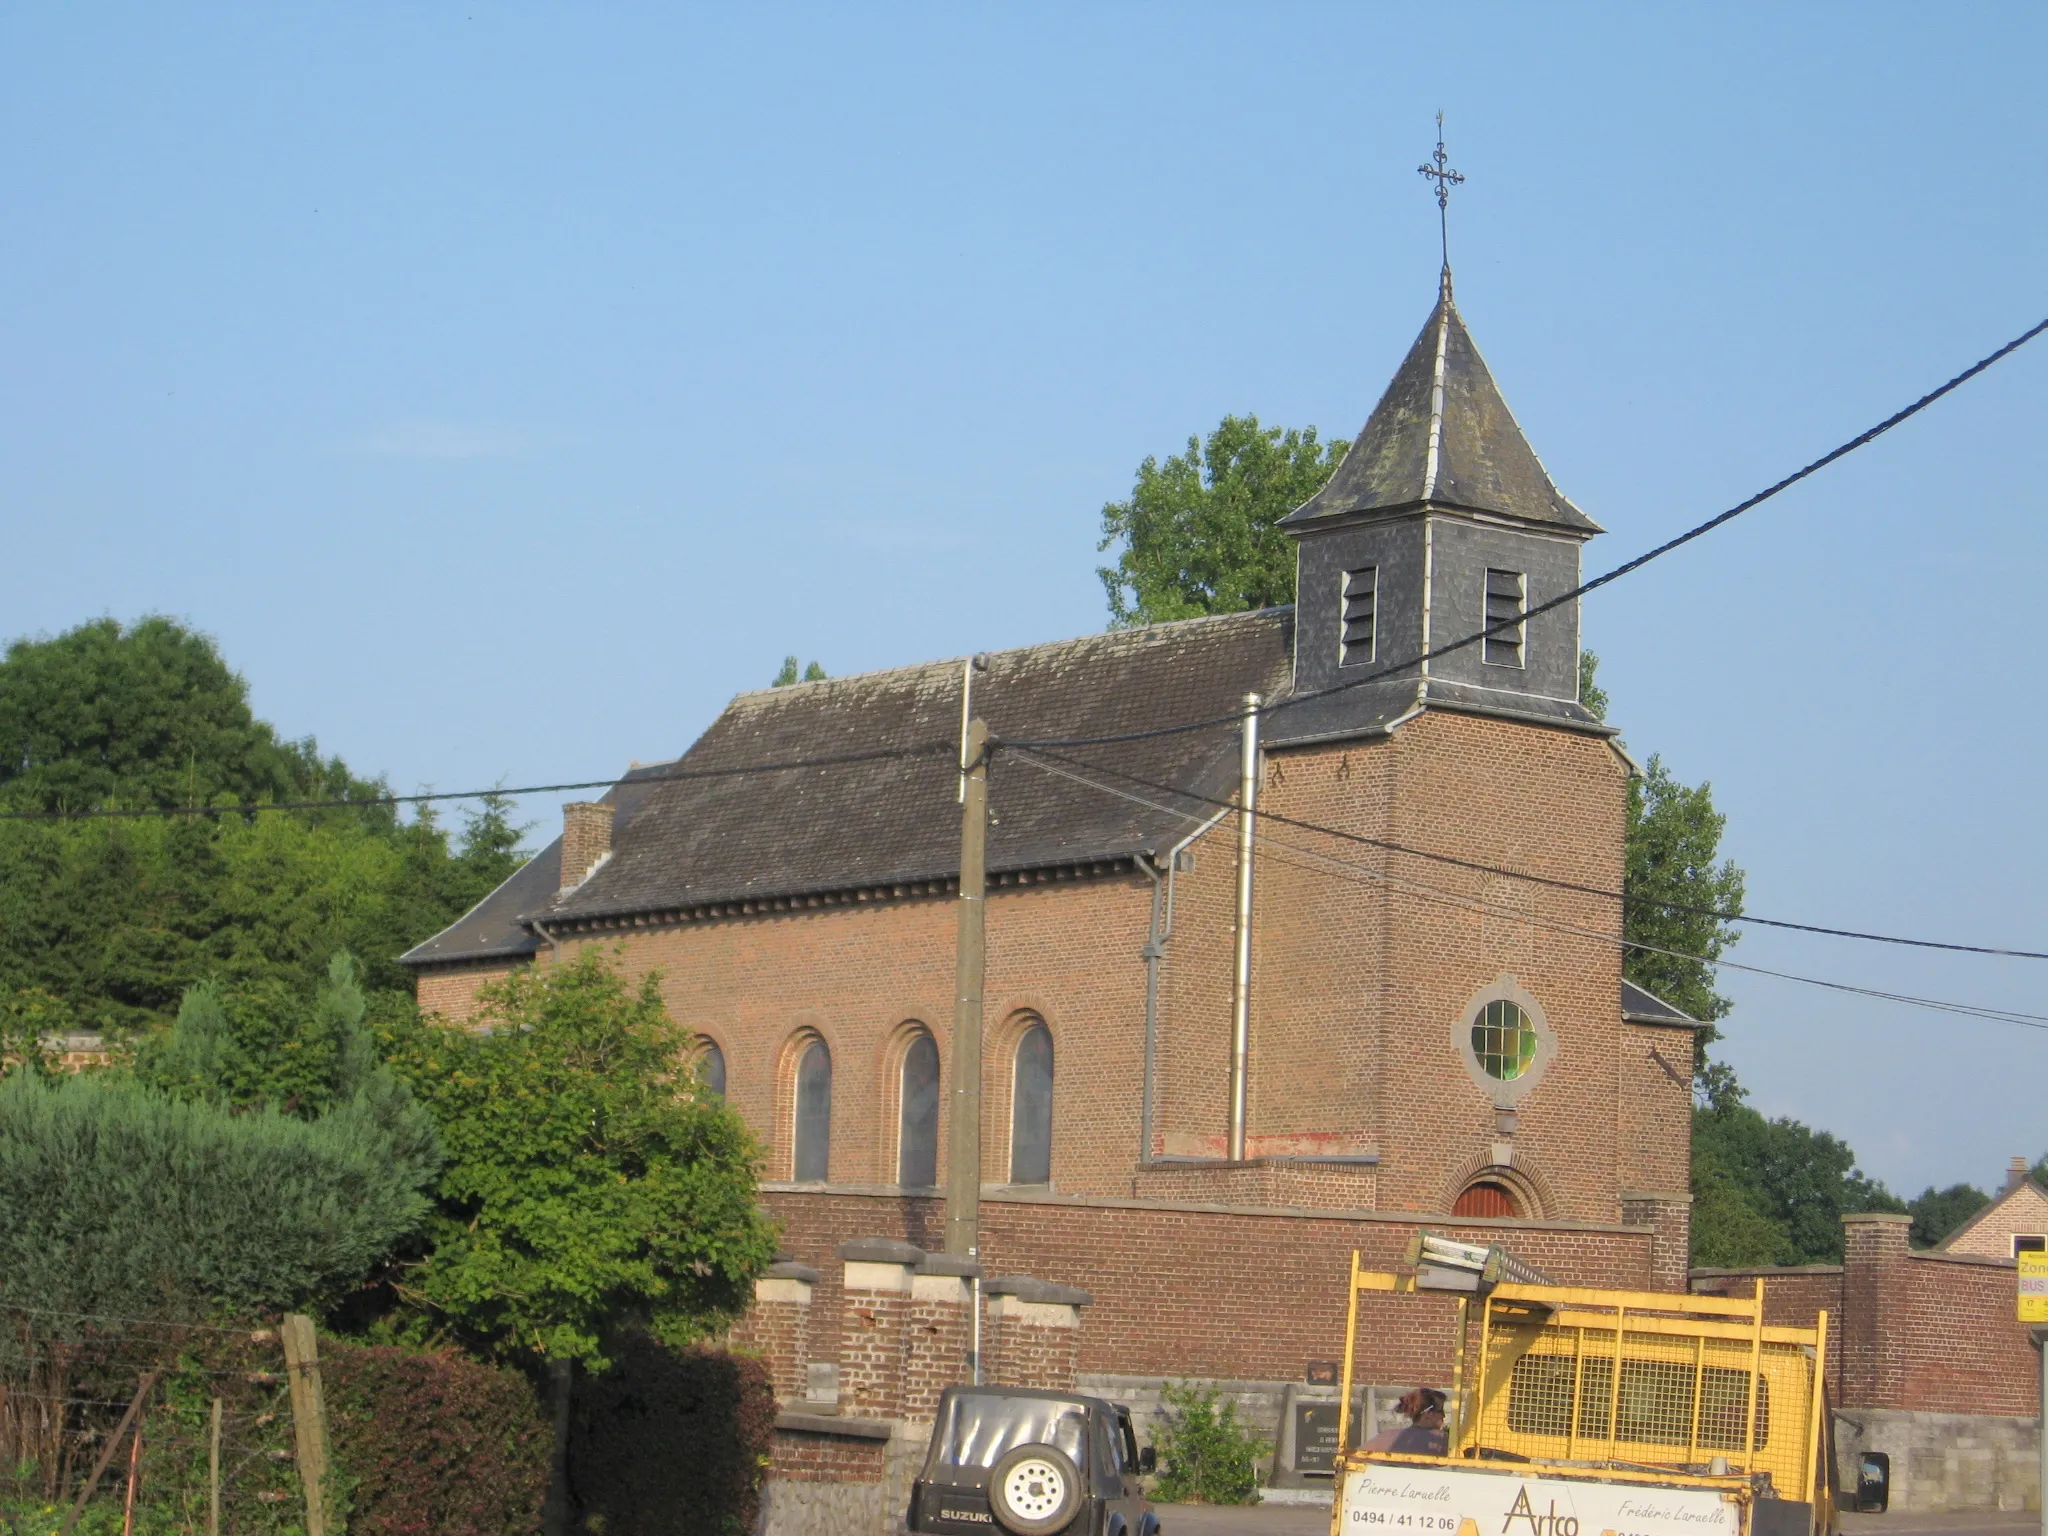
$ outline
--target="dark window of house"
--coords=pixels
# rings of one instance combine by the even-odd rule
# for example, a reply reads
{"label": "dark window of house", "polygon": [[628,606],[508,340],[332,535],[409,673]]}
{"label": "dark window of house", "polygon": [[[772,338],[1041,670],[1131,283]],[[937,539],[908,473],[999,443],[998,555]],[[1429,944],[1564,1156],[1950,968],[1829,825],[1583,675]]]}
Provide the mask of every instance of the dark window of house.
{"label": "dark window of house", "polygon": [[2036,1235],[2015,1235],[2012,1240],[2012,1250],[2015,1258],[2019,1253],[2048,1251],[2048,1237]]}
{"label": "dark window of house", "polygon": [[1485,616],[1486,629],[1510,620],[1516,621],[1509,627],[1488,635],[1484,642],[1484,658],[1487,663],[1518,667],[1523,665],[1524,624],[1519,622],[1525,610],[1525,579],[1522,573],[1489,568],[1486,572]]}
{"label": "dark window of house", "polygon": [[829,1049],[822,1040],[813,1040],[803,1051],[797,1067],[793,1175],[797,1182],[824,1182],[828,1179],[832,1084],[832,1067]]}
{"label": "dark window of house", "polygon": [[1053,1041],[1048,1028],[1039,1022],[1025,1031],[1016,1048],[1013,1087],[1010,1182],[1014,1184],[1041,1184],[1050,1182],[1054,1062]]}
{"label": "dark window of house", "polygon": [[900,1107],[898,1183],[903,1186],[928,1187],[936,1184],[939,1106],[939,1053],[932,1035],[919,1031],[904,1054],[900,1078]]}
{"label": "dark window of house", "polygon": [[721,1048],[714,1042],[705,1040],[700,1043],[700,1049],[696,1064],[700,1079],[709,1091],[721,1098],[725,1096],[727,1079],[725,1058]]}
{"label": "dark window of house", "polygon": [[1376,566],[1345,572],[1343,592],[1341,664],[1367,663],[1374,659],[1376,615]]}

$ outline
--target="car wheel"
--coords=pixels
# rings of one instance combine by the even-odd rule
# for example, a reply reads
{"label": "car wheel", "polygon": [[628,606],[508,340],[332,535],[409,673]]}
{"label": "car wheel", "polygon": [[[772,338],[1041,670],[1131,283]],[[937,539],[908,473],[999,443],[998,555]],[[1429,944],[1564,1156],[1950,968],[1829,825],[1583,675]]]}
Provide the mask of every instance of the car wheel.
{"label": "car wheel", "polygon": [[1071,1523],[1081,1502],[1080,1478],[1074,1462],[1057,1448],[1041,1444],[1028,1444],[1011,1450],[994,1466],[989,1487],[990,1508],[998,1525],[1015,1536],[1051,1536]]}

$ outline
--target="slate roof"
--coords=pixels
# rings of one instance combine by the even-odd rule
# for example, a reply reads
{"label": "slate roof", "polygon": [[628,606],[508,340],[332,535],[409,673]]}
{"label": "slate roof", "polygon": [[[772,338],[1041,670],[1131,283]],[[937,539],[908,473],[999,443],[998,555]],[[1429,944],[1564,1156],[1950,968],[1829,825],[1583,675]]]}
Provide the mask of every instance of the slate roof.
{"label": "slate roof", "polygon": [[[452,927],[403,957],[413,965],[530,953],[539,943],[520,920],[580,920],[946,879],[958,873],[959,837],[956,802],[962,659],[740,694],[680,760],[636,771],[606,798],[616,805],[612,854],[580,887],[558,894],[559,852],[553,846]],[[1091,636],[991,655],[974,677],[974,709],[999,739],[1103,735],[1235,714],[1245,693],[1282,694],[1291,684],[1293,609],[1278,608]],[[1154,809],[1064,780],[1013,755],[997,755],[988,856],[991,874],[1107,860],[1170,847],[1217,808],[1184,796],[1130,788],[1169,809]],[[1073,758],[1222,799],[1235,792],[1237,731],[1234,723],[1117,746],[1075,749]],[[894,750],[902,757],[790,770],[701,777],[730,767]]]}
{"label": "slate roof", "polygon": [[1623,1017],[1627,1022],[1674,1027],[1700,1028],[1700,1022],[1642,987],[1624,979],[1621,985],[1621,1005]]}
{"label": "slate roof", "polygon": [[[559,836],[447,929],[402,955],[399,963],[414,965],[449,963],[530,954],[543,942],[521,920],[530,914],[545,919],[559,887],[561,844]],[[655,777],[674,768],[669,762],[635,766],[598,800],[615,808],[615,828],[643,807]]]}
{"label": "slate roof", "polygon": [[[1504,401],[1454,304],[1447,273],[1436,307],[1340,467],[1320,492],[1280,521],[1282,527],[1296,527],[1323,519],[1397,511],[1429,504],[1492,513],[1593,535],[1602,529],[1557,490]],[[1435,388],[1440,365],[1444,385],[1440,396]]]}

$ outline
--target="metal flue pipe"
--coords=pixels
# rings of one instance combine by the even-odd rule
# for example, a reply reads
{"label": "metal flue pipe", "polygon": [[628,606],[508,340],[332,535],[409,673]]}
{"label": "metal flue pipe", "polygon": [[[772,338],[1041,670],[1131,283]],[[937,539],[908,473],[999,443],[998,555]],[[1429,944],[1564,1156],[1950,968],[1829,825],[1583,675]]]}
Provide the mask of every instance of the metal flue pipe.
{"label": "metal flue pipe", "polygon": [[1259,694],[1245,695],[1242,737],[1236,913],[1236,938],[1232,1001],[1232,1025],[1227,1156],[1232,1162],[1245,1159],[1248,1092],[1248,1067],[1253,907],[1253,866],[1259,761]]}

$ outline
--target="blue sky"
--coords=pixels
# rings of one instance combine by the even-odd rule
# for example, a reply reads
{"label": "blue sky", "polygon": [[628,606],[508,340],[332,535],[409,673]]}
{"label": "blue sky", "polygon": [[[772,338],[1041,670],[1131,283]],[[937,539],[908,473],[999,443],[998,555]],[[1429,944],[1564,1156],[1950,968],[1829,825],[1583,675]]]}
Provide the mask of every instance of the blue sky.
{"label": "blue sky", "polygon": [[[1349,437],[1364,418],[1431,303],[1437,229],[1418,164],[1441,107],[1466,185],[1452,210],[1460,308],[1559,485],[1610,531],[1587,551],[1601,570],[1775,479],[2048,314],[2048,121],[2037,79],[2048,19],[2040,5],[685,7],[11,7],[0,13],[0,509],[0,633],[53,632],[99,614],[172,613],[217,636],[266,716],[406,788],[587,778],[681,751],[733,691],[764,683],[791,649],[839,673],[1067,636],[1105,622],[1094,547],[1101,504],[1128,491],[1135,465],[1235,411]],[[2045,949],[2042,691],[2048,668],[2048,340],[1826,476],[1590,601],[1584,625],[1631,746],[1713,786],[1761,914]],[[2048,1035],[1730,974],[1726,1052],[1763,1108],[1836,1129],[1895,1186],[1995,1180],[2007,1154],[2048,1150]],[[2048,963],[1952,958],[1756,932],[1736,952],[1754,964],[2048,1014]]]}

